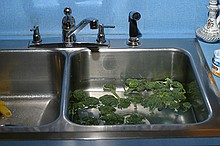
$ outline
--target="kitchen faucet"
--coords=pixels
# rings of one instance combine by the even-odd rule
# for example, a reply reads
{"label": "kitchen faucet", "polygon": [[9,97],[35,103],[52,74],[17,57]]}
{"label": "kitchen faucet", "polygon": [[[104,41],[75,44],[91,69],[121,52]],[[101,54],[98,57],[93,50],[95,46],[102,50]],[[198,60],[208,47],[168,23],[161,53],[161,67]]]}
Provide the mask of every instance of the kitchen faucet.
{"label": "kitchen faucet", "polygon": [[74,17],[70,15],[71,13],[71,9],[69,8],[65,8],[64,10],[64,14],[67,15],[63,17],[62,25],[63,33],[63,42],[75,42],[76,40],[76,34],[82,30],[86,25],[90,23],[90,29],[98,29],[98,20],[94,18],[87,18],[83,20],[76,26],[75,25],[75,21]]}
{"label": "kitchen faucet", "polygon": [[74,37],[72,38],[74,38],[73,41],[74,41],[77,39],[75,38],[77,33],[81,31],[86,25],[90,23],[90,29],[98,29],[98,20],[94,18],[87,18],[83,20],[75,27],[74,27],[71,29],[70,30],[67,34],[68,38]]}
{"label": "kitchen faucet", "polygon": [[140,44],[139,38],[141,35],[141,34],[137,26],[137,21],[141,18],[141,14],[138,12],[131,11],[129,14],[128,20],[129,24],[129,37],[130,37],[127,42],[128,45],[131,46],[139,46]]}

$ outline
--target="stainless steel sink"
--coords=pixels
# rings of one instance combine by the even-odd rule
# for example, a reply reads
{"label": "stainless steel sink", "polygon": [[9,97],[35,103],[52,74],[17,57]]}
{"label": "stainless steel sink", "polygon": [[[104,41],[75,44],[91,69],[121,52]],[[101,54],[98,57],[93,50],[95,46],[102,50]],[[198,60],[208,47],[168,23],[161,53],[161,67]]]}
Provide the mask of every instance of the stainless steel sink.
{"label": "stainless steel sink", "polygon": [[[186,112],[174,112],[169,110],[157,111],[152,114],[148,111],[141,110],[137,112],[141,112],[146,115],[148,121],[144,124],[130,125],[85,125],[81,124],[75,120],[74,113],[68,113],[68,105],[74,105],[74,102],[69,103],[67,98],[66,103],[66,117],[73,127],[69,126],[70,129],[78,131],[78,137],[95,138],[101,139],[110,138],[129,138],[164,137],[189,137],[194,136],[198,137],[206,135],[218,135],[217,132],[210,132],[219,128],[217,115],[215,114],[215,110],[220,108],[219,107],[217,95],[219,93],[216,89],[215,83],[213,82],[211,73],[205,60],[197,41],[186,39],[178,39],[168,40],[164,39],[158,40],[151,39],[143,41],[141,47],[135,48],[126,46],[123,40],[117,40],[110,42],[112,47],[108,49],[102,48],[97,52],[86,49],[72,53],[70,57],[69,94],[76,89],[83,89],[89,96],[98,97],[109,93],[103,90],[103,85],[108,82],[115,84],[117,88],[117,93],[121,96],[123,96],[123,81],[128,78],[134,78],[139,79],[144,78],[152,81],[163,80],[168,77],[182,83],[189,94],[193,89],[196,94],[197,95],[187,94],[189,100],[192,104],[192,108]],[[97,117],[97,110],[92,109],[78,113],[86,116]],[[127,112],[132,112],[132,109],[127,109]]]}
{"label": "stainless steel sink", "polygon": [[[0,100],[4,100],[15,116],[3,121],[6,126],[0,126],[0,139],[20,139],[25,137],[25,139],[81,139],[85,140],[92,139],[127,139],[150,138],[201,137],[209,137],[220,136],[220,106],[219,91],[216,86],[209,68],[197,40],[193,39],[142,39],[140,47],[127,47],[125,39],[111,39],[110,46],[95,46],[91,47],[81,46],[76,46],[70,47],[64,46],[59,43],[36,46],[32,46],[28,49],[12,50],[4,50],[0,51]],[[182,83],[187,91],[187,96],[192,105],[191,109],[186,112],[181,111],[175,112],[167,109],[160,111],[155,110],[153,114],[146,110],[142,110],[139,104],[137,110],[147,117],[148,122],[140,124],[126,125],[121,124],[117,125],[95,125],[91,124],[85,125],[77,123],[73,118],[74,113],[70,113],[68,109],[70,104],[69,99],[70,92],[76,89],[84,89],[88,95],[98,97],[110,92],[103,91],[103,85],[107,82],[115,84],[119,95],[123,96],[123,83],[125,79],[130,78],[140,79],[145,78],[152,81],[163,80],[167,77]],[[98,111],[91,109],[90,113],[94,115]],[[133,111],[129,107],[128,112]],[[190,94],[195,91],[197,94]],[[72,106],[76,103],[71,102]]]}
{"label": "stainless steel sink", "polygon": [[0,69],[1,67],[0,76],[0,99],[6,102],[7,106],[12,112],[13,116],[7,119],[0,119],[0,125],[27,126],[38,126],[47,124],[52,122],[57,119],[60,114],[60,110],[62,87],[63,74],[64,70],[65,57],[60,52],[42,51],[18,50],[10,51],[4,50],[6,51],[0,51]]}
{"label": "stainless steel sink", "polygon": [[[189,100],[193,105],[191,109],[187,112],[175,112],[167,109],[160,111],[156,110],[152,113],[145,109],[139,104],[137,108],[139,113],[146,116],[150,124],[184,124],[205,122],[211,114],[210,109],[207,105],[207,100],[203,97],[198,85],[192,64],[188,55],[184,50],[176,48],[149,48],[147,49],[131,49],[117,50],[119,49],[101,50],[98,52],[83,51],[72,56],[71,61],[71,67],[70,90],[73,91],[77,89],[82,89],[87,92],[88,97],[89,96],[98,98],[104,95],[112,93],[103,90],[103,85],[107,83],[111,83],[117,86],[117,92],[120,97],[124,97],[123,90],[124,82],[127,78],[146,79],[153,81],[163,80],[167,77],[180,82],[184,85],[187,90],[188,86],[195,87],[186,93],[193,92],[193,93],[187,95]],[[122,114],[122,112],[130,113],[134,112],[132,107],[122,110],[116,110]],[[97,117],[95,112],[91,115],[91,119],[93,116]],[[69,117],[75,117],[71,113]],[[74,122],[74,119],[69,118]]]}

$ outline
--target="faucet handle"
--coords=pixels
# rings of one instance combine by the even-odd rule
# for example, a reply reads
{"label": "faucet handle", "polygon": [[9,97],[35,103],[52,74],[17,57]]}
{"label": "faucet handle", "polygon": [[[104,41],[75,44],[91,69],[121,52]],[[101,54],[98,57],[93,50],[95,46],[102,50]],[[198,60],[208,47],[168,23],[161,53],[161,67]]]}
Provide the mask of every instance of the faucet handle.
{"label": "faucet handle", "polygon": [[64,14],[68,16],[68,14],[69,16],[72,12],[71,8],[67,7],[64,9]]}
{"label": "faucet handle", "polygon": [[31,29],[29,30],[35,32],[33,34],[33,38],[32,43],[37,44],[39,44],[42,40],[41,41],[41,36],[39,30],[39,26],[35,25],[37,26],[35,26]]}
{"label": "faucet handle", "polygon": [[71,8],[67,7],[64,9],[64,14],[67,15],[63,17],[62,22],[62,27],[64,30],[68,30],[74,27],[75,25],[75,18],[71,15],[72,11]]}
{"label": "faucet handle", "polygon": [[104,28],[115,28],[115,26],[106,26],[102,24],[99,24],[99,28],[97,37],[96,41],[100,44],[102,44],[106,42],[105,37]]}
{"label": "faucet handle", "polygon": [[98,20],[96,19],[92,19],[94,20],[90,21],[90,29],[97,29],[98,27]]}

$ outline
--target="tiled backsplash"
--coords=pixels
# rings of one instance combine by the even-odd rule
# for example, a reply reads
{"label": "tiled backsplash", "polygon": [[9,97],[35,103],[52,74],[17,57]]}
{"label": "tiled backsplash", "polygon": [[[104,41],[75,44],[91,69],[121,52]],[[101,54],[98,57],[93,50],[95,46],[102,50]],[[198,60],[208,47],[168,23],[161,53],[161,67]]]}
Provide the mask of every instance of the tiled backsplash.
{"label": "tiled backsplash", "polygon": [[[39,25],[40,29],[42,35],[61,35],[61,22],[63,15],[64,17],[63,10],[67,6],[72,8],[73,13],[72,14],[75,18],[78,24],[83,18],[92,17],[99,19],[99,22],[107,25],[115,25],[115,29],[106,29],[106,34],[128,34],[128,13],[131,11],[137,11],[141,13],[142,17],[138,22],[139,29],[143,34],[164,33],[170,34],[175,33],[185,34],[190,33],[194,33],[197,27],[203,26],[206,22],[208,9],[207,11],[208,0],[14,0],[10,1],[6,0],[1,0],[0,3],[1,8],[0,11],[0,36],[7,35],[31,35],[30,28],[34,25]],[[90,30],[88,26],[79,34],[97,34],[97,30]]]}

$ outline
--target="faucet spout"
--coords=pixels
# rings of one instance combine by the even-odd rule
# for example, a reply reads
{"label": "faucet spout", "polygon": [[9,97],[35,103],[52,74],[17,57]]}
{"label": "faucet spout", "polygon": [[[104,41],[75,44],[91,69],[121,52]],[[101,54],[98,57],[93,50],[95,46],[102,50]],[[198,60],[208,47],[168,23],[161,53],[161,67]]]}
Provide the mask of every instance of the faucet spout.
{"label": "faucet spout", "polygon": [[77,25],[77,26],[71,29],[68,33],[68,38],[72,37],[72,35],[75,39],[76,34],[78,34],[86,25],[90,23],[90,29],[98,29],[98,20],[94,18],[87,18],[83,20]]}

